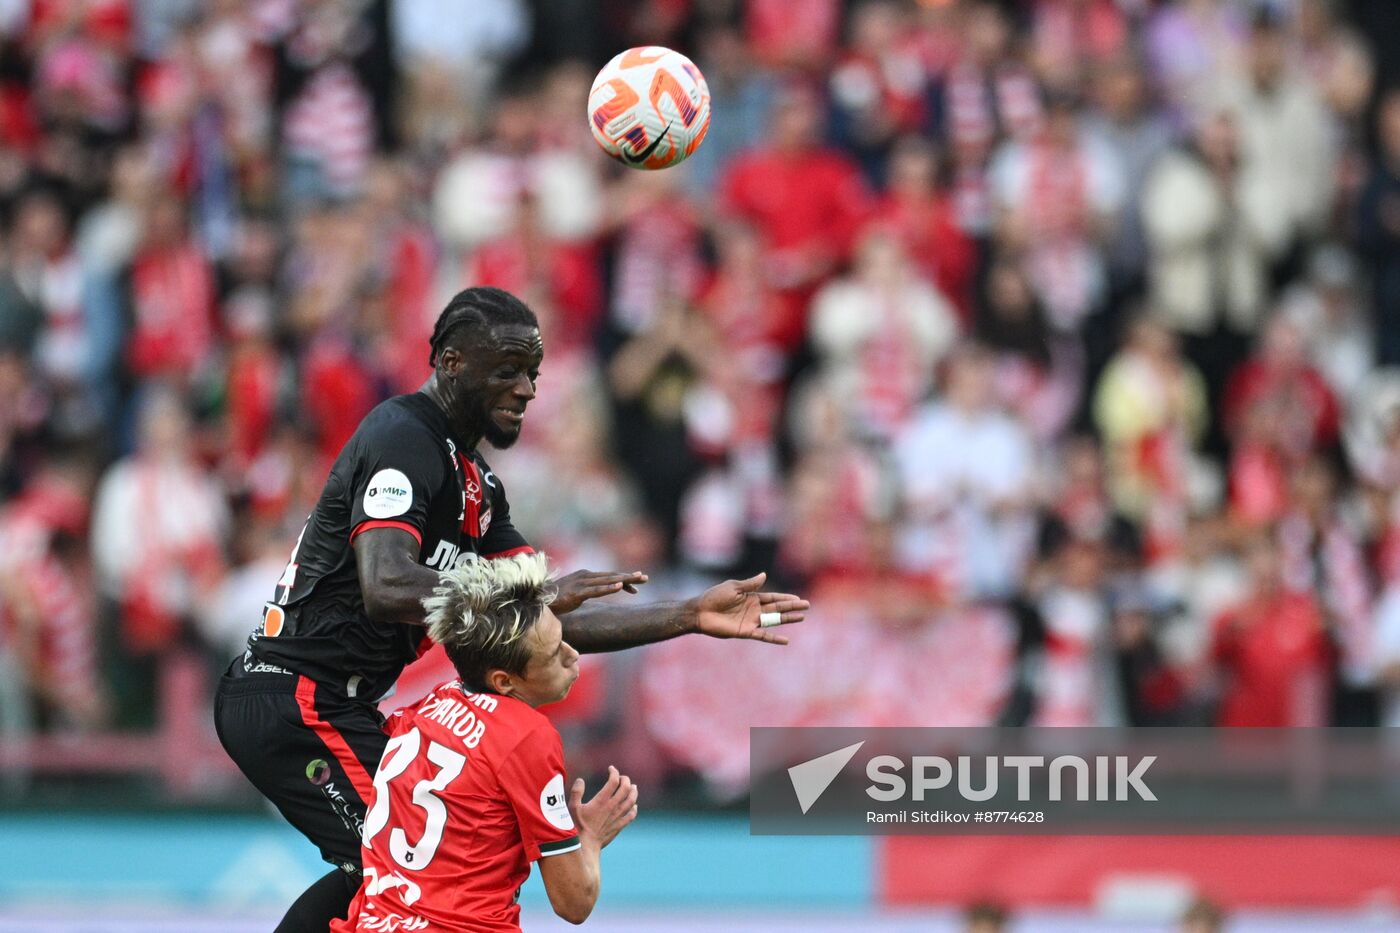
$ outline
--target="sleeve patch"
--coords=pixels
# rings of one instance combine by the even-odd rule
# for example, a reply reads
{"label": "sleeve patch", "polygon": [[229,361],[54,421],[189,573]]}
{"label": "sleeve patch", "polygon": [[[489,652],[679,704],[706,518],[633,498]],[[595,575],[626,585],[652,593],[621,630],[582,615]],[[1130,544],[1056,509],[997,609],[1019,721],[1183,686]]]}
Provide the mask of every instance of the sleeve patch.
{"label": "sleeve patch", "polygon": [[365,492],[363,503],[365,514],[375,519],[384,519],[402,515],[408,512],[413,502],[413,494],[412,487],[406,475],[401,471],[389,468],[380,470],[373,475]]}
{"label": "sleeve patch", "polygon": [[545,786],[540,795],[540,809],[543,816],[554,826],[562,830],[571,830],[575,827],[568,808],[564,787],[564,775],[556,773]]}

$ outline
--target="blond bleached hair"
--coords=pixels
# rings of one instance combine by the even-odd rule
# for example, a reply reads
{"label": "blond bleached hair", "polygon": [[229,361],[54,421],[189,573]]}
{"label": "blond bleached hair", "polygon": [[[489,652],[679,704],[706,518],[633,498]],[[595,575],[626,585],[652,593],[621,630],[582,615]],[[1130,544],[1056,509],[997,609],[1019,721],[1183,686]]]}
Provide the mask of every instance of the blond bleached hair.
{"label": "blond bleached hair", "polygon": [[450,570],[441,571],[433,595],[423,599],[429,636],[436,643],[443,646],[466,686],[478,690],[486,688],[485,674],[495,668],[516,674],[523,673],[531,652],[524,636],[533,628],[555,596],[546,555],[537,551],[493,559],[466,560]]}

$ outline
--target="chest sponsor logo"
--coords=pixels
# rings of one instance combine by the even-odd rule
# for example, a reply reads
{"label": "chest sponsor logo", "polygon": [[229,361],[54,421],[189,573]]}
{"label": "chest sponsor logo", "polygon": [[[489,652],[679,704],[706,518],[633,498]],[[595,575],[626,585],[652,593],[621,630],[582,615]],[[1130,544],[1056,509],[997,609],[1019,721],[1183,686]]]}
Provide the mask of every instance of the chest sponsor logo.
{"label": "chest sponsor logo", "polygon": [[364,511],[370,518],[381,519],[391,518],[405,514],[412,507],[413,497],[411,484],[404,473],[395,469],[383,469],[374,474],[371,478],[363,500]]}
{"label": "chest sponsor logo", "polygon": [[540,795],[540,809],[542,814],[549,823],[562,830],[570,830],[575,827],[568,809],[564,787],[564,779],[562,774],[555,774],[545,786]]}
{"label": "chest sponsor logo", "polygon": [[455,566],[460,550],[457,544],[439,539],[434,551],[426,562],[429,567],[441,571],[447,570]]}

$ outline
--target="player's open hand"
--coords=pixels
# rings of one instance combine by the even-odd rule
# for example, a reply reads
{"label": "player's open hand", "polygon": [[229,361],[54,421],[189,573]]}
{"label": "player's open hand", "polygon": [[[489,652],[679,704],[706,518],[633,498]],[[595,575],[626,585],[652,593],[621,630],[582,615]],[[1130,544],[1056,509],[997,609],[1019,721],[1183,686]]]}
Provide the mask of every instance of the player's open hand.
{"label": "player's open hand", "polygon": [[569,797],[569,806],[581,836],[590,836],[602,849],[637,817],[638,789],[627,776],[620,774],[615,767],[609,765],[609,777],[601,789],[586,804],[582,802],[585,784],[582,778],[574,780]]}
{"label": "player's open hand", "polygon": [[792,594],[759,592],[767,574],[761,573],[746,580],[738,581],[730,580],[711,588],[695,600],[696,631],[716,638],[747,638],[780,645],[788,645],[789,639],[774,630],[776,626],[802,622],[811,603]]}
{"label": "player's open hand", "polygon": [[585,601],[623,591],[636,594],[638,586],[647,582],[648,577],[642,572],[599,572],[579,570],[560,578],[555,583],[558,594],[549,608],[557,615],[565,614],[577,608]]}

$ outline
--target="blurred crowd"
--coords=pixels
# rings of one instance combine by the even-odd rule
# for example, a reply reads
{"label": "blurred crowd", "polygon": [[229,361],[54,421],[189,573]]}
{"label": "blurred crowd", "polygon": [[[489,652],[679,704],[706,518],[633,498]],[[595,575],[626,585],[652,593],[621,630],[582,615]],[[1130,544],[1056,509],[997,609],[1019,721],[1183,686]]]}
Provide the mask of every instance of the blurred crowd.
{"label": "blurred crowd", "polygon": [[[1386,0],[537,0],[392,0],[9,0],[0,4],[0,731],[127,729],[151,724],[160,664],[173,650],[202,652],[213,671],[241,648],[340,447],[373,404],[425,380],[429,329],[448,295],[476,283],[521,294],[540,316],[547,355],[521,443],[486,455],[508,488],[516,525],[564,569],[646,569],[655,595],[759,567],[815,603],[793,649],[742,653],[684,640],[597,668],[606,685],[594,718],[640,704],[653,736],[677,761],[705,771],[722,755],[704,735],[738,690],[785,698],[783,723],[1400,725],[1400,89],[1400,22]],[[599,152],[584,120],[589,84],[602,61],[636,43],[675,46],[698,62],[713,94],[713,127],[697,155],[673,171],[627,171]]]}

